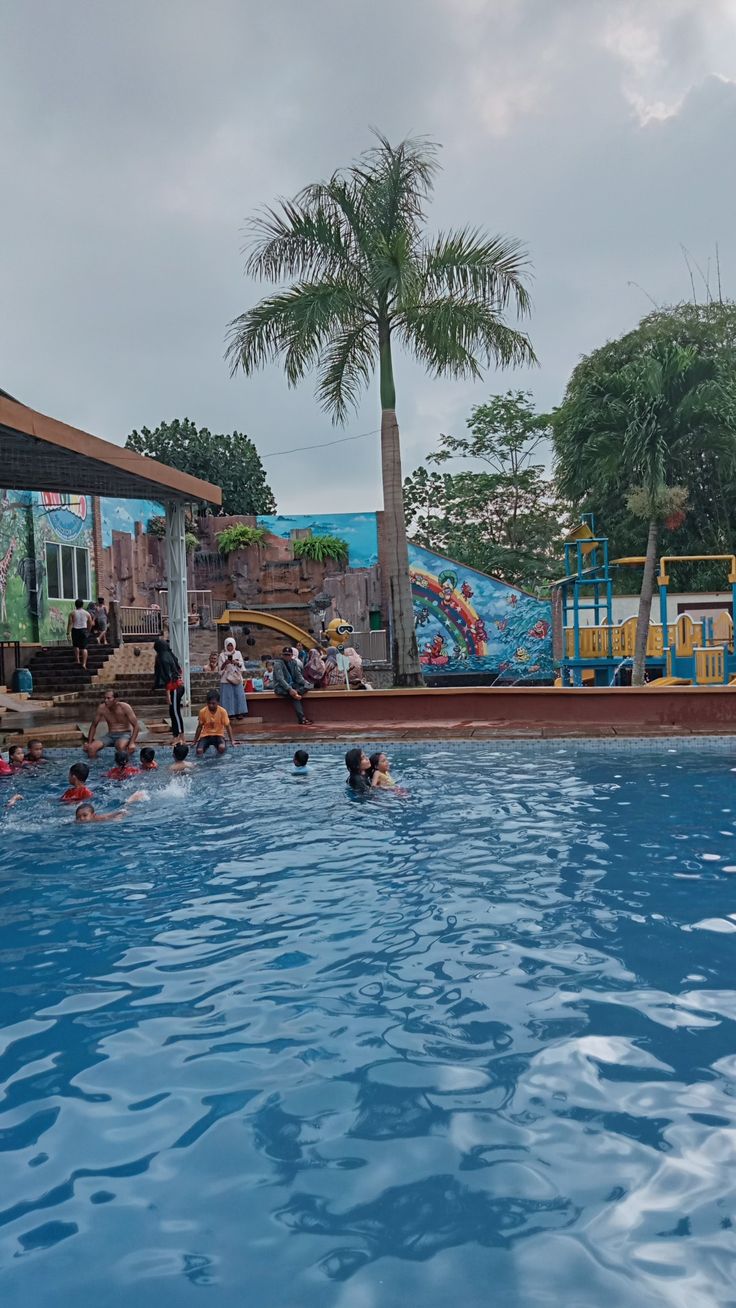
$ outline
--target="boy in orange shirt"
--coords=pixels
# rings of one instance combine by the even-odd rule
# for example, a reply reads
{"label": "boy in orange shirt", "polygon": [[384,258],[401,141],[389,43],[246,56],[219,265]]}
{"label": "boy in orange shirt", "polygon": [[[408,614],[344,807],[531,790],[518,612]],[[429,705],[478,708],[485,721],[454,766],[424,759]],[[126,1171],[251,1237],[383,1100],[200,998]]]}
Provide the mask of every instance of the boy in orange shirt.
{"label": "boy in orange shirt", "polygon": [[60,798],[60,802],[77,804],[92,798],[92,792],[85,784],[89,775],[89,766],[82,762],[73,764],[70,768],[68,776],[69,787]]}
{"label": "boy in orange shirt", "polygon": [[218,754],[225,754],[225,735],[229,740],[232,748],[236,746],[231,727],[229,715],[219,703],[219,693],[213,690],[208,693],[206,706],[198,713],[198,724],[194,739],[194,744],[197,756],[202,756],[210,747],[214,747]]}
{"label": "boy in orange shirt", "polygon": [[140,762],[141,766],[140,771],[144,772],[158,769],[158,765],[155,759],[155,750],[150,747],[145,747],[140,750]]}

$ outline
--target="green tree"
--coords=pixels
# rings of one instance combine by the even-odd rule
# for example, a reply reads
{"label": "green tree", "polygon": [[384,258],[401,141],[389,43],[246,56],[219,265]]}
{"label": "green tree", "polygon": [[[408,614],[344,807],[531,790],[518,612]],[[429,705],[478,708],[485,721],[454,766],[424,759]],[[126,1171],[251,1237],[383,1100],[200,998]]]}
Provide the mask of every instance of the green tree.
{"label": "green tree", "polygon": [[384,558],[392,621],[394,674],[397,685],[421,685],[409,573],[393,363],[394,345],[402,345],[435,375],[479,377],[481,362],[502,365],[526,363],[535,358],[527,336],[506,322],[508,308],[523,314],[530,307],[524,278],[526,259],[520,243],[467,228],[429,239],[425,232],[425,205],[433,190],[437,147],[426,140],[407,140],[394,147],[381,135],[359,162],[251,219],[246,270],[252,277],[291,284],[260,301],[231,324],[228,355],[233,371],[241,368],[247,375],[282,356],[288,384],[296,385],[310,369],[317,368],[317,397],[335,421],[343,421],[378,368],[380,388]]}
{"label": "green tree", "polygon": [[[571,403],[596,380],[604,387],[624,367],[639,360],[653,348],[674,345],[695,347],[698,355],[715,361],[723,386],[722,406],[727,410],[731,376],[736,377],[736,305],[730,302],[701,305],[685,304],[661,309],[645,317],[635,329],[597,349],[579,362],[570,379],[558,422],[565,426]],[[736,481],[717,449],[701,448],[694,457],[686,441],[670,453],[669,478],[672,483],[688,485],[687,515],[678,514],[660,525],[660,552],[685,554],[733,552],[736,542]],[[605,481],[590,485],[581,466],[576,476],[574,463],[568,469],[566,482],[577,511],[594,513],[598,528],[609,537],[612,556],[629,556],[642,554],[642,522],[631,510],[628,503],[629,486],[624,470],[612,471]],[[723,567],[685,564],[677,569],[678,586],[684,589],[723,587]],[[616,585],[628,589],[630,574],[628,569]]]}
{"label": "green tree", "polygon": [[559,556],[565,521],[564,507],[555,500],[554,486],[538,459],[540,449],[551,437],[550,416],[536,413],[528,392],[510,391],[473,408],[467,423],[469,437],[440,436],[439,448],[427,456],[426,464],[442,465],[457,460],[484,463],[491,471],[438,472],[421,465],[404,483],[405,510],[410,537],[420,545],[446,553],[456,560],[537,593],[560,569]]}
{"label": "green tree", "polygon": [[[231,434],[215,434],[186,419],[161,424],[152,431],[145,427],[139,432],[134,430],[127,438],[126,447],[158,460],[172,467],[221,487],[223,495],[223,510],[225,514],[238,515],[268,514],[275,510],[276,503],[255,445],[246,434],[235,431]],[[201,513],[212,511],[205,505],[200,505]]]}
{"label": "green tree", "polygon": [[674,477],[710,456],[727,460],[732,477],[736,445],[736,397],[732,384],[721,377],[718,361],[693,347],[653,340],[640,355],[615,372],[588,368],[555,415],[555,441],[559,488],[575,501],[582,487],[595,491],[613,484],[627,491],[628,511],[647,520],[648,530],[636,632],[632,684],[643,685],[650,615],[661,522],[683,510],[689,487],[675,484]]}

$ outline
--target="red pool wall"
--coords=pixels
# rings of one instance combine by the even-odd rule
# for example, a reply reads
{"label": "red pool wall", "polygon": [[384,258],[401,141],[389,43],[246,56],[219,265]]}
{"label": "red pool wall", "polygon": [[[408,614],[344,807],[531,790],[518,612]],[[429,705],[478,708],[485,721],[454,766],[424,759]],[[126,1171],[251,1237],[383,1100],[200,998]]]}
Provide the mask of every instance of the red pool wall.
{"label": "red pool wall", "polygon": [[[453,689],[389,690],[365,691],[321,691],[310,693],[305,702],[308,715],[319,726],[371,727],[381,725],[423,726],[462,724],[555,728],[620,730],[628,734],[671,727],[704,734],[712,730],[736,730],[736,689],[713,687],[563,689],[550,687],[530,688],[469,688]],[[249,696],[250,713],[270,725],[284,725],[295,720],[291,705],[270,693]]]}

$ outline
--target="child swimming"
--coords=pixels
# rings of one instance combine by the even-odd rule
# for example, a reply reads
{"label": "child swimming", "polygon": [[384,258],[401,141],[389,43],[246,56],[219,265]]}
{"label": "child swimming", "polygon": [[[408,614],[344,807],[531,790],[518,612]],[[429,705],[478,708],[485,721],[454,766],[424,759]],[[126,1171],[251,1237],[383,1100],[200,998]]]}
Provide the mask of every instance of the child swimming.
{"label": "child swimming", "polygon": [[34,738],[29,741],[26,762],[35,765],[47,763],[49,761],[45,755],[43,743],[40,739]]}
{"label": "child swimming", "polygon": [[371,766],[370,760],[361,748],[352,748],[345,753],[345,762],[348,772],[347,785],[355,794],[370,794],[371,786],[368,776]]}
{"label": "child swimming", "polygon": [[9,749],[8,755],[10,766],[16,771],[22,769],[25,765],[25,752],[21,746],[17,745]]}
{"label": "child swimming", "polygon": [[68,772],[69,787],[60,797],[60,803],[74,803],[78,804],[83,801],[92,799],[92,792],[85,784],[89,775],[89,766],[85,763],[80,762],[72,765]]}
{"label": "child swimming", "polygon": [[139,790],[129,797],[124,807],[107,814],[101,814],[97,813],[92,803],[86,802],[79,804],[75,813],[75,821],[84,823],[103,822],[118,820],[128,815],[128,805],[147,799],[145,792]]}
{"label": "child swimming", "polygon": [[294,775],[307,775],[309,772],[309,755],[307,751],[303,749],[297,749],[294,754],[292,762]]}
{"label": "child swimming", "polygon": [[381,752],[376,752],[370,756],[371,774],[371,783],[372,787],[390,789],[396,788],[397,784],[391,775],[389,770],[390,766],[389,760],[386,754]]}
{"label": "child swimming", "polygon": [[155,750],[151,747],[145,747],[140,749],[140,771],[150,771],[158,769],[158,765],[155,759]]}
{"label": "child swimming", "polygon": [[189,772],[193,770],[193,764],[188,761],[189,747],[186,743],[178,743],[173,746],[172,754],[174,761],[170,766],[169,771],[175,774]]}
{"label": "child swimming", "polygon": [[115,765],[107,771],[106,775],[108,779],[119,780],[124,780],[139,774],[139,769],[131,764],[127,751],[115,749]]}

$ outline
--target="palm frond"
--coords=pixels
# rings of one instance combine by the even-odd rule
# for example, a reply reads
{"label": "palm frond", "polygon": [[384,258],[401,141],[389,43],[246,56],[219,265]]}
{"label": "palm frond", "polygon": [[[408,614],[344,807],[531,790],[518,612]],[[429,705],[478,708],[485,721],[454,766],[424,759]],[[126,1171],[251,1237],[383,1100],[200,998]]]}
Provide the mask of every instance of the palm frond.
{"label": "palm frond", "polygon": [[246,254],[246,272],[250,277],[279,282],[292,277],[315,277],[321,274],[335,275],[355,262],[350,238],[334,209],[315,200],[305,203],[298,197],[295,201],[283,200],[278,208],[264,208],[246,224],[246,238],[243,249]]}
{"label": "palm frond", "polygon": [[397,320],[398,330],[410,347],[428,368],[437,375],[447,374],[456,377],[479,377],[481,373],[477,357],[483,358],[488,365],[513,366],[536,363],[536,357],[528,337],[504,323],[500,317],[485,305],[470,297],[441,296],[404,310]]}
{"label": "palm frond", "polygon": [[355,288],[342,281],[326,278],[318,282],[300,282],[288,289],[273,296],[265,298],[231,323],[228,334],[229,340],[226,356],[230,362],[232,375],[239,367],[249,376],[265,364],[283,356],[288,385],[294,386],[318,360],[323,347],[335,331],[341,332],[361,321],[364,308]]}
{"label": "palm frond", "polygon": [[429,295],[447,292],[477,295],[489,304],[504,310],[511,302],[520,316],[529,312],[531,301],[524,279],[529,276],[529,261],[524,245],[516,240],[499,236],[487,236],[475,228],[466,228],[438,235],[432,244],[426,247],[422,261]]}
{"label": "palm frond", "polygon": [[316,394],[323,409],[332,414],[334,423],[344,422],[351,409],[357,409],[361,393],[369,384],[374,371],[377,352],[377,337],[375,325],[370,322],[364,322],[340,334],[334,335],[322,354],[319,367],[319,378]]}

